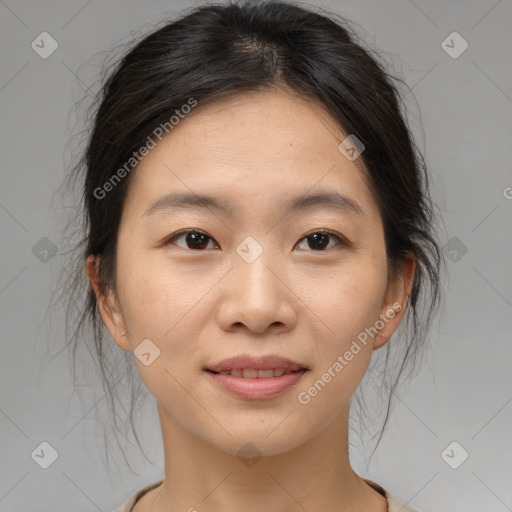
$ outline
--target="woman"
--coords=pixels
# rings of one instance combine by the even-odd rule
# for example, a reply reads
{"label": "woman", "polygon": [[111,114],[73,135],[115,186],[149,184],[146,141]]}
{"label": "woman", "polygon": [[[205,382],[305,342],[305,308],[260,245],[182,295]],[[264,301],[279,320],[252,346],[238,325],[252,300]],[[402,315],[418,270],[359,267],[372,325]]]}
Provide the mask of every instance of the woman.
{"label": "woman", "polygon": [[[95,347],[109,391],[108,372],[102,322],[119,348],[130,353],[145,385],[157,402],[165,456],[165,478],[137,492],[119,511],[273,511],[318,510],[390,512],[411,510],[374,482],[358,475],[351,466],[347,449],[350,401],[367,371],[373,353],[400,347],[398,366],[403,370],[418,352],[439,297],[440,254],[433,226],[433,215],[423,161],[407,128],[396,87],[376,58],[358,44],[345,21],[286,3],[202,5],[144,38],[129,51],[106,81],[83,163],[86,226],[84,259],[90,287],[84,318],[95,325]],[[399,339],[391,338],[402,322],[412,328]],[[391,361],[386,355],[383,385],[391,378]]]}

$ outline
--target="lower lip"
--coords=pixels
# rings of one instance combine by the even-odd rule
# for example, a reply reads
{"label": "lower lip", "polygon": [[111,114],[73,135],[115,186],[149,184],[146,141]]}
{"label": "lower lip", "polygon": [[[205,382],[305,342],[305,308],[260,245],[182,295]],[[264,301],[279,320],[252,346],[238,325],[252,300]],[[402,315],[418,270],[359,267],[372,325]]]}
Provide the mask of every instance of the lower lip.
{"label": "lower lip", "polygon": [[247,378],[218,374],[208,371],[206,372],[213,380],[217,384],[234,395],[245,400],[267,400],[278,396],[297,384],[307,370],[301,370],[277,377],[265,378]]}

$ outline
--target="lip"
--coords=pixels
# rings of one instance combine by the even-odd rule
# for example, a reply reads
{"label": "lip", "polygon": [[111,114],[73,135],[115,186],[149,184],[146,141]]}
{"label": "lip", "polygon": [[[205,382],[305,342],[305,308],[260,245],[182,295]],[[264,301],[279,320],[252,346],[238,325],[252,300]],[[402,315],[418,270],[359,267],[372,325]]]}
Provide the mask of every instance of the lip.
{"label": "lip", "polygon": [[262,400],[268,400],[277,397],[289,389],[295,386],[307,371],[306,369],[302,369],[278,377],[264,378],[251,378],[237,377],[230,375],[217,374],[207,370],[206,373],[212,380],[212,381],[223,389],[240,398],[253,401]]}
{"label": "lip", "polygon": [[[309,369],[303,365],[294,361],[274,355],[260,357],[242,356],[230,358],[211,366],[205,367],[204,371],[213,382],[222,389],[241,399],[252,401],[267,400],[277,397],[296,385],[302,377]],[[292,372],[281,376],[265,378],[247,378],[217,373],[237,369],[241,370],[250,368],[258,370],[273,369],[288,370]]]}
{"label": "lip", "polygon": [[207,366],[203,369],[213,372],[230,371],[234,369],[242,369],[253,368],[258,370],[273,369],[278,369],[296,371],[303,369],[308,369],[306,366],[292,360],[275,355],[269,355],[258,357],[243,355],[226,359],[216,364]]}

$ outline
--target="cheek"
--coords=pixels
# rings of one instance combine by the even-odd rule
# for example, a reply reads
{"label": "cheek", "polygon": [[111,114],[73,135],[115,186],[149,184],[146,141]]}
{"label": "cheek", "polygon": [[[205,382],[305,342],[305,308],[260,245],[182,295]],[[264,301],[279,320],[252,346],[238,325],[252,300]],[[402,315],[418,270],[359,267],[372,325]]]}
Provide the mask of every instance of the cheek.
{"label": "cheek", "polygon": [[359,334],[367,328],[374,325],[379,316],[385,295],[387,278],[385,259],[356,255],[327,275],[321,274],[315,277],[310,274],[302,276],[300,287],[300,292],[304,298],[304,302],[311,308],[312,315],[321,331],[318,338],[323,341],[323,354],[344,351]]}
{"label": "cheek", "polygon": [[[183,390],[183,386],[189,387],[190,372],[186,364],[197,359],[199,347],[193,342],[199,338],[201,322],[197,316],[202,314],[200,298],[206,293],[206,283],[176,270],[173,266],[161,261],[151,260],[151,256],[146,253],[142,254],[132,251],[129,256],[123,258],[117,268],[118,288],[123,308],[123,313],[130,336],[131,348],[135,350],[134,360],[143,381],[153,396],[163,403],[168,403],[171,396],[174,409],[178,410],[186,406],[191,407],[190,402]],[[136,349],[142,341],[149,339],[157,347],[158,355],[148,366],[138,359]]]}
{"label": "cheek", "polygon": [[363,378],[371,358],[373,340],[370,329],[378,320],[386,285],[386,272],[382,265],[369,264],[353,267],[331,277],[327,291],[316,296],[316,314],[329,329],[321,329],[326,335],[316,337],[316,360],[312,374],[297,393],[297,401],[311,417],[320,416],[327,423],[336,418],[342,408],[348,401]]}
{"label": "cheek", "polygon": [[154,340],[161,352],[161,357],[166,366],[176,366],[185,357],[190,361],[199,349],[195,340],[199,339],[208,313],[206,306],[210,297],[209,292],[220,278],[217,274],[211,275],[191,266],[187,272],[182,271],[184,267],[173,264],[155,253],[133,251],[118,264],[118,286],[123,308],[123,312],[131,338],[133,348],[144,339]]}
{"label": "cheek", "polygon": [[133,250],[120,260],[117,271],[118,286],[123,306],[123,313],[132,333],[136,332],[140,335],[158,339],[185,315],[191,306],[190,302],[195,292],[194,287],[194,280],[175,271],[171,265],[166,266],[164,262],[156,260],[152,255],[142,251]]}
{"label": "cheek", "polygon": [[345,343],[355,338],[365,329],[373,325],[377,319],[381,308],[385,289],[385,285],[380,274],[367,269],[364,275],[352,275],[343,280],[333,293],[329,314],[337,334]]}

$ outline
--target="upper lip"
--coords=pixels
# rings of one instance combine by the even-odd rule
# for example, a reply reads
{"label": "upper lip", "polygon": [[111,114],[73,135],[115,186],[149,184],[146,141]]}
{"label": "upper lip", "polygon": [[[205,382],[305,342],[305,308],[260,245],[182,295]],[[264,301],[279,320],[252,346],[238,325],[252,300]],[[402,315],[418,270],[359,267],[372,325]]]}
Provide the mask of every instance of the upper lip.
{"label": "upper lip", "polygon": [[278,369],[294,371],[303,369],[307,369],[307,367],[301,364],[286,358],[275,355],[269,355],[257,357],[247,355],[243,355],[226,359],[216,364],[206,366],[205,369],[214,372],[230,371],[234,369],[248,369],[250,368],[259,370],[272,369]]}

